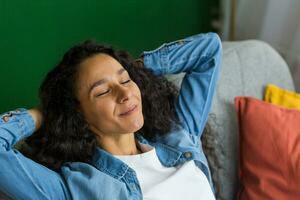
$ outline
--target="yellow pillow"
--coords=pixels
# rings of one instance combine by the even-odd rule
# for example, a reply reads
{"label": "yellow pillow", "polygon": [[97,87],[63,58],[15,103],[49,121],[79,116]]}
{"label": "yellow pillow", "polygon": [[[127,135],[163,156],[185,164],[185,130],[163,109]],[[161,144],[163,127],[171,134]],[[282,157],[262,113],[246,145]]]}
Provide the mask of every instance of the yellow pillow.
{"label": "yellow pillow", "polygon": [[300,94],[290,91],[283,89],[277,86],[272,84],[268,84],[265,91],[264,101],[277,105],[282,106],[286,108],[296,109],[300,109]]}

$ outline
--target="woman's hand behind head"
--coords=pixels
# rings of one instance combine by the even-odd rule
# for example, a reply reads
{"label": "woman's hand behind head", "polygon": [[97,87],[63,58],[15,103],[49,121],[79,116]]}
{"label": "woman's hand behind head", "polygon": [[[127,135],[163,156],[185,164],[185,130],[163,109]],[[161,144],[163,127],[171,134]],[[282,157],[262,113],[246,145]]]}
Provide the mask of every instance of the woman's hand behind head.
{"label": "woman's hand behind head", "polygon": [[35,124],[35,131],[36,131],[40,128],[42,121],[42,114],[38,107],[34,107],[36,108],[32,108],[28,110],[29,114],[31,115],[34,120]]}

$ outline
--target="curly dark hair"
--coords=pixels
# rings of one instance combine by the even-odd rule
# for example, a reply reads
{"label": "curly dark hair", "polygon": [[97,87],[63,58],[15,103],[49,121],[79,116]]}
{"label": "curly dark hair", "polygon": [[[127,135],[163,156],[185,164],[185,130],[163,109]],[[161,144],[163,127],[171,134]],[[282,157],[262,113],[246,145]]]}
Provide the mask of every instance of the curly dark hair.
{"label": "curly dark hair", "polygon": [[42,127],[25,140],[31,150],[23,153],[29,157],[39,163],[53,170],[58,171],[63,163],[68,162],[90,162],[97,144],[96,136],[89,130],[88,125],[83,116],[78,110],[79,106],[79,102],[76,96],[76,85],[79,66],[83,61],[97,54],[102,53],[111,56],[119,62],[127,71],[132,79],[138,86],[141,92],[142,100],[142,107],[144,119],[144,126],[137,132],[149,140],[153,140],[156,134],[167,134],[173,128],[172,123],[180,123],[175,111],[175,99],[178,95],[178,88],[163,76],[157,76],[149,69],[143,67],[143,63],[137,61],[127,52],[123,50],[117,50],[108,45],[99,44],[94,41],[88,40],[69,49],[64,55],[59,64],[48,73],[42,83],[39,90],[40,107],[43,117]]}

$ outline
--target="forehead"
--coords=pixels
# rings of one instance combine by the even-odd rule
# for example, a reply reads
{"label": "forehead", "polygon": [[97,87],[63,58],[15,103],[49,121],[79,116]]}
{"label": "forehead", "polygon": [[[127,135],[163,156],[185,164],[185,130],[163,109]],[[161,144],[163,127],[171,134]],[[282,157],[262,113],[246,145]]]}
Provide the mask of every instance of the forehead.
{"label": "forehead", "polygon": [[110,56],[106,54],[97,54],[87,59],[80,64],[79,77],[92,76],[90,77],[96,76],[99,78],[104,77],[107,75],[109,75],[114,73],[119,69],[124,67],[117,61],[117,60]]}

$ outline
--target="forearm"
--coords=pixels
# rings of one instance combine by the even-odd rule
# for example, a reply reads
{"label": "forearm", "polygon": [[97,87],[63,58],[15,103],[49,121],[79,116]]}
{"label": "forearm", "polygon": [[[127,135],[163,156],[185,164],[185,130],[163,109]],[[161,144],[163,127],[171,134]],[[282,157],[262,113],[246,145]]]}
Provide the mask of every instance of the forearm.
{"label": "forearm", "polygon": [[187,72],[192,71],[199,72],[203,72],[209,69],[205,68],[209,65],[204,65],[208,62],[214,62],[214,64],[209,66],[212,67],[219,66],[220,62],[221,52],[221,42],[217,34],[213,33],[208,33],[204,34],[199,34],[195,35],[179,40],[163,44],[159,47],[151,51],[144,51],[141,57],[143,61],[145,67],[153,71],[155,75],[176,74],[182,72]]}
{"label": "forearm", "polygon": [[[11,149],[17,142],[31,135],[34,131],[36,126],[35,124],[34,117],[36,117],[39,115],[34,111],[32,111],[29,113],[27,109],[21,108],[16,110],[5,113],[0,116],[0,143],[4,146],[0,146],[3,147],[7,150]],[[39,125],[38,119],[36,118],[37,124]]]}
{"label": "forearm", "polygon": [[185,74],[180,87],[180,93],[175,103],[176,110],[177,114],[182,122],[184,128],[190,133],[199,137],[200,137],[206,122],[212,103],[212,99],[216,88],[216,84],[218,79],[220,70],[222,53],[222,45],[220,39],[216,33],[208,33],[206,34],[200,34],[188,37],[184,39],[164,44],[152,51],[145,51],[143,54],[143,58],[145,67],[151,70],[154,74],[158,75],[175,74],[185,72]]}
{"label": "forearm", "polygon": [[40,112],[35,108],[27,110],[22,108],[17,110],[5,113],[0,116],[0,166],[2,170],[0,170],[0,193],[3,192],[14,199],[71,199],[68,195],[68,189],[60,175],[40,164],[31,160],[20,152],[12,148],[17,142],[31,135],[40,125],[42,120]]}

